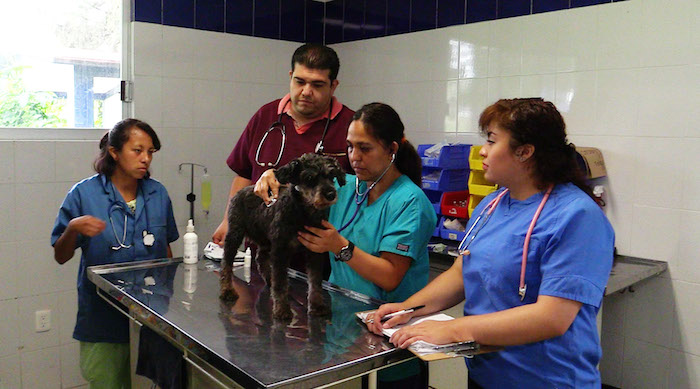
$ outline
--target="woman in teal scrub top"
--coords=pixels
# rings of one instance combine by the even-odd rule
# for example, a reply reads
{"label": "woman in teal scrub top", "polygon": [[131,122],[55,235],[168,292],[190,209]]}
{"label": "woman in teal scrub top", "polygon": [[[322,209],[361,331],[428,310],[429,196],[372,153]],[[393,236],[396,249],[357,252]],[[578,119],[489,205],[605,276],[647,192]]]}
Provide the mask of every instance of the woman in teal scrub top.
{"label": "woman in teal scrub top", "polygon": [[150,177],[149,168],[154,154],[161,146],[155,131],[146,123],[136,119],[125,119],[116,124],[100,141],[100,152],[94,164],[97,174],[81,181],[71,188],[59,210],[51,237],[56,262],[63,264],[72,258],[77,248],[82,249],[77,283],[78,295],[78,311],[73,337],[80,341],[80,365],[82,374],[91,387],[108,388],[130,388],[129,339],[128,321],[125,316],[101,299],[96,293],[95,285],[88,280],[86,270],[88,266],[171,257],[170,243],[178,239],[178,235],[170,199],[164,185]]}
{"label": "woman in teal scrub top", "polygon": [[474,211],[467,227],[468,233],[460,248],[462,254],[453,266],[420,291],[401,303],[380,306],[377,316],[413,306],[426,305],[415,313],[397,316],[385,322],[368,324],[373,332],[405,322],[415,315],[423,315],[443,310],[464,300],[464,317],[446,322],[430,321],[398,330],[390,340],[402,349],[417,341],[443,344],[472,340],[481,344],[504,346],[502,351],[480,355],[466,361],[470,388],[601,388],[600,376],[597,367],[601,354],[596,324],[596,319],[612,264],[614,233],[607,219],[593,198],[575,161],[575,149],[567,142],[564,121],[554,105],[539,98],[500,100],[481,113],[479,124],[487,140],[481,151],[486,179],[499,185],[501,189],[484,198]]}
{"label": "woman in teal scrub top", "polygon": [[[349,127],[347,139],[348,155],[356,176],[348,175],[346,185],[338,188],[338,202],[331,207],[329,221],[324,223],[325,229],[307,227],[308,232],[299,232],[299,239],[303,245],[315,253],[330,252],[332,268],[329,282],[386,301],[402,301],[425,286],[428,280],[429,266],[427,244],[437,222],[437,217],[431,204],[421,189],[421,161],[414,147],[404,138],[404,127],[399,116],[390,106],[380,103],[372,103],[364,106],[356,112]],[[378,372],[379,388],[427,388],[427,374],[416,359]],[[256,184],[256,193],[267,201],[267,186],[275,193],[279,185],[267,172]]]}

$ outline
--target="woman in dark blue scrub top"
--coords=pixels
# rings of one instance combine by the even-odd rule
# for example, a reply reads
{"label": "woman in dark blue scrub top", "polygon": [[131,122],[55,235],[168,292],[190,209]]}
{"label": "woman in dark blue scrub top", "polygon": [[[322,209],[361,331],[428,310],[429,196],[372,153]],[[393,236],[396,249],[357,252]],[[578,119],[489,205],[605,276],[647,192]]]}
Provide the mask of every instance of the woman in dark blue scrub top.
{"label": "woman in dark blue scrub top", "polygon": [[419,340],[439,345],[469,340],[488,345],[504,346],[503,350],[466,359],[470,388],[600,388],[601,382],[597,366],[601,356],[596,319],[612,264],[614,234],[611,226],[586,185],[575,161],[575,148],[567,141],[563,119],[552,103],[533,98],[501,100],[490,106],[481,114],[479,125],[487,140],[481,151],[486,179],[499,185],[500,189],[485,198],[474,211],[467,227],[468,234],[460,247],[461,255],[449,269],[424,288],[403,302],[383,305],[375,314],[379,316],[414,306],[426,305],[414,313],[396,316],[383,323],[376,321],[368,326],[374,333],[381,333],[382,327],[392,327],[411,318],[443,310],[465,300],[464,317],[446,322],[429,321],[400,329],[389,339],[402,349]]}
{"label": "woman in dark blue scrub top", "polygon": [[147,123],[134,119],[126,119],[116,124],[100,141],[100,153],[94,164],[97,174],[79,182],[69,191],[58,213],[51,238],[56,262],[63,264],[72,258],[77,247],[82,251],[78,277],[78,312],[73,337],[80,341],[80,364],[83,377],[90,383],[90,387],[109,388],[130,388],[129,339],[128,323],[125,316],[110,306],[97,295],[95,286],[87,278],[87,266],[172,257],[169,243],[179,239],[170,199],[164,186],[150,177],[149,169],[154,153],[162,146],[155,132]]}

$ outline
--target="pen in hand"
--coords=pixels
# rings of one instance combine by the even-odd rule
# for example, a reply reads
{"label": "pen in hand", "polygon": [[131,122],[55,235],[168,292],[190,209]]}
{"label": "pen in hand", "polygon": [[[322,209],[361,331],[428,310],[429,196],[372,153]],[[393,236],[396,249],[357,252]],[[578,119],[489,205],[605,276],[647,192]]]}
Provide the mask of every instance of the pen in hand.
{"label": "pen in hand", "polygon": [[388,320],[393,317],[404,314],[410,313],[425,307],[425,305],[421,305],[391,313],[390,313],[386,315],[381,318],[381,322],[384,322]]}

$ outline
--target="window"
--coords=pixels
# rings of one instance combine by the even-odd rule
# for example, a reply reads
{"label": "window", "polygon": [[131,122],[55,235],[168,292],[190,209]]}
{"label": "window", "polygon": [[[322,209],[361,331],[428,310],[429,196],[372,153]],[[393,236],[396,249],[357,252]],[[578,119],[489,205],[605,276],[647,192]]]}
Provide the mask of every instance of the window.
{"label": "window", "polygon": [[120,99],[120,71],[122,56],[122,0],[74,0],[70,1],[40,0],[23,1],[11,0],[0,0],[5,17],[0,25],[0,97],[0,127],[65,128],[88,128],[109,126],[122,118],[122,105]]}

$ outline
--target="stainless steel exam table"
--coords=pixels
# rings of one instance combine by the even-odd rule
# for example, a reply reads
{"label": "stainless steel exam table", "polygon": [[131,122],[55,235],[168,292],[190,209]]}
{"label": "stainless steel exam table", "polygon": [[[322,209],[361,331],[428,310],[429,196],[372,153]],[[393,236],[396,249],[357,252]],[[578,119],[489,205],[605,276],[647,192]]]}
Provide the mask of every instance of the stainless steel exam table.
{"label": "stainless steel exam table", "polygon": [[[406,350],[395,349],[385,338],[372,334],[355,317],[356,312],[377,308],[381,302],[360,294],[324,283],[325,297],[332,310],[332,316],[321,318],[309,316],[306,311],[307,288],[305,274],[289,270],[289,290],[294,317],[289,325],[272,319],[270,294],[263,281],[254,271],[247,282],[242,266],[235,268],[234,285],[240,297],[234,302],[223,302],[218,298],[219,287],[218,264],[203,260],[195,265],[182,264],[181,259],[163,259],[89,267],[87,276],[97,287],[100,295],[128,315],[133,321],[152,329],[176,346],[189,366],[190,387],[260,388],[302,388],[321,387],[351,379],[413,358],[413,354]],[[370,374],[370,385],[377,376]]]}

